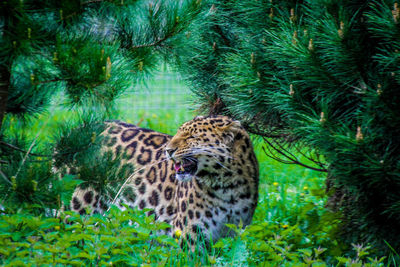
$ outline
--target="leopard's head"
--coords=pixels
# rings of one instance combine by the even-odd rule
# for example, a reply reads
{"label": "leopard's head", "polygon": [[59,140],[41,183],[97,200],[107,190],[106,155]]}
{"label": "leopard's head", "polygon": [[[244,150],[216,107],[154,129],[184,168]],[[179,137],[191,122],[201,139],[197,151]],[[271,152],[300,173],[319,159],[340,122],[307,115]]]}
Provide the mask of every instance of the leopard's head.
{"label": "leopard's head", "polygon": [[176,171],[176,178],[181,181],[188,181],[195,177],[211,177],[216,176],[223,170],[229,170],[233,161],[233,148],[237,136],[243,137],[248,135],[238,121],[235,121],[225,116],[217,116],[205,117],[199,116],[190,121],[185,123],[181,126],[165,148],[167,158],[174,161],[174,167]]}

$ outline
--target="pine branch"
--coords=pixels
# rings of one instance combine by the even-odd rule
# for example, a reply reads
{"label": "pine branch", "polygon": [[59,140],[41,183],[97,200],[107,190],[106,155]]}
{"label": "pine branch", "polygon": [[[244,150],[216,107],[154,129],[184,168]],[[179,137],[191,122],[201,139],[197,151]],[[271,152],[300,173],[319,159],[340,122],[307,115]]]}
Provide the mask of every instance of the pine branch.
{"label": "pine branch", "polygon": [[71,79],[69,78],[54,78],[56,79],[42,81],[34,82],[33,81],[33,85],[38,85],[45,84],[49,83],[62,81],[69,80]]}
{"label": "pine branch", "polygon": [[169,35],[165,35],[163,38],[159,38],[158,40],[148,44],[144,44],[140,45],[132,46],[131,49],[137,49],[141,48],[157,46],[161,44],[161,43],[165,41],[173,35],[171,34],[167,34]]}
{"label": "pine branch", "polygon": [[215,28],[216,34],[217,32],[222,39],[226,47],[232,47],[232,43],[230,39],[224,34],[221,26],[219,25],[215,25]]}
{"label": "pine branch", "polygon": [[251,132],[253,134],[266,138],[283,139],[288,140],[286,139],[293,136],[291,135],[286,133],[276,134],[265,133],[265,132],[252,129],[250,129],[249,132]]}
{"label": "pine branch", "polygon": [[12,183],[7,177],[1,170],[0,168],[0,175],[5,181],[11,185],[12,185]]}
{"label": "pine branch", "polygon": [[[9,144],[3,141],[0,141],[0,145],[3,145],[14,150],[24,153],[28,153],[28,151],[25,150],[11,144]],[[39,154],[30,152],[29,151],[29,155],[37,157],[49,157],[49,158],[53,157],[53,155],[49,155]]]}
{"label": "pine branch", "polygon": [[301,148],[296,146],[295,148],[297,153],[298,153],[308,160],[312,162],[318,166],[322,169],[326,169],[325,166],[326,165],[319,160],[320,156],[318,155],[315,156],[319,159],[317,160],[312,157],[305,154],[301,149]]}
{"label": "pine branch", "polygon": [[15,175],[15,177],[17,177],[26,161],[30,153],[34,146],[42,131],[49,121],[50,120],[50,116],[45,122],[41,128],[37,133],[29,148],[24,157]]}
{"label": "pine branch", "polygon": [[158,46],[159,45],[166,41],[168,39],[172,37],[176,34],[180,33],[183,30],[178,30],[175,32],[176,29],[178,24],[176,21],[170,32],[168,33],[163,37],[158,39],[158,40],[151,43],[147,44],[138,45],[130,47],[132,49],[137,49],[141,48]]}
{"label": "pine branch", "polygon": [[[323,172],[327,172],[327,169],[323,168],[316,168],[304,163],[300,162],[295,155],[294,155],[277,142],[274,144],[266,138],[264,136],[263,139],[268,145],[267,148],[269,150],[269,154],[265,149],[265,147],[262,148],[265,154],[273,159],[285,164],[295,164],[313,170]],[[287,160],[283,160],[283,159],[276,156],[274,154],[270,149],[271,148],[276,152],[285,158],[289,159]],[[318,165],[321,167],[323,166]]]}
{"label": "pine branch", "polygon": [[102,2],[104,2],[104,0],[89,0],[91,1],[82,2],[81,5],[85,5],[93,3]]}
{"label": "pine branch", "polygon": [[9,93],[10,79],[11,75],[9,70],[7,66],[0,64],[0,129],[1,131],[4,115],[7,109],[7,101]]}
{"label": "pine branch", "polygon": [[[89,0],[91,1],[83,2],[80,4],[82,6],[94,3],[104,2],[104,0]],[[79,13],[76,11],[69,14],[69,15],[63,18],[63,20],[68,20],[68,19],[73,17],[77,15]]]}
{"label": "pine branch", "polygon": [[[8,56],[0,65],[0,129],[1,129],[4,113],[5,115],[7,102],[11,74],[10,73],[10,66],[11,66],[9,57]],[[4,23],[2,28],[1,30],[1,34],[3,34],[9,31],[9,20],[8,13],[6,13],[4,18],[3,19]]]}

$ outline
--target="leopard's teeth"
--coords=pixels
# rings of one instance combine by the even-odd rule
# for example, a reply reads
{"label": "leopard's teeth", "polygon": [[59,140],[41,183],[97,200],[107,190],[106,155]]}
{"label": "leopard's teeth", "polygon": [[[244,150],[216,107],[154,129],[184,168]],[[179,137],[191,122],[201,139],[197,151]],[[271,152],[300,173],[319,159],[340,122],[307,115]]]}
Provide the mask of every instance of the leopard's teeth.
{"label": "leopard's teeth", "polygon": [[183,168],[184,162],[185,161],[177,161],[177,165],[178,163],[180,168],[179,167],[179,171],[183,171],[182,172],[184,171],[184,166]]}
{"label": "leopard's teeth", "polygon": [[183,162],[182,161],[178,161],[177,164],[179,164],[179,169],[176,171],[182,172],[186,171],[185,170],[183,166]]}

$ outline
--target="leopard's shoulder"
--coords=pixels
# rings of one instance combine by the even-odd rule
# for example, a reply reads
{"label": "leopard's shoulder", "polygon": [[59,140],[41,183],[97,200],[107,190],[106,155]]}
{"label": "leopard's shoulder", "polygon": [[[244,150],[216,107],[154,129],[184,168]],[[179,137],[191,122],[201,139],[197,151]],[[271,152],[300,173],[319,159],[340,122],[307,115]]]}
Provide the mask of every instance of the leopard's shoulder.
{"label": "leopard's shoulder", "polygon": [[164,153],[163,148],[168,143],[172,136],[149,129],[138,127],[138,126],[121,121],[115,120],[117,121],[105,121],[106,128],[101,134],[103,137],[103,142],[104,150],[113,152],[116,157],[120,157],[122,162],[130,162],[137,167],[144,166],[163,159]]}

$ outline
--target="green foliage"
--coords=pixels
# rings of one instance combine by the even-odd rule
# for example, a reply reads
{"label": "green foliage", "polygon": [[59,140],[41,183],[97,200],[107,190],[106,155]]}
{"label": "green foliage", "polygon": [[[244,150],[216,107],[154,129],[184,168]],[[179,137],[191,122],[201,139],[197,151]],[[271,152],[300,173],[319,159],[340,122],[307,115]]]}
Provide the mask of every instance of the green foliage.
{"label": "green foliage", "polygon": [[72,165],[83,160],[87,157],[95,157],[100,154],[102,142],[101,132],[105,129],[104,123],[98,123],[96,117],[93,121],[92,118],[84,119],[80,121],[82,122],[78,128],[74,128],[69,125],[63,127],[61,126],[58,133],[60,135],[55,137],[56,140],[59,140],[55,148],[54,165],[57,169],[64,164],[73,166]]}
{"label": "green foliage", "polygon": [[[222,249],[217,262],[243,266],[324,266],[346,266],[350,264],[357,266],[384,266],[385,257],[375,258],[366,256],[376,253],[370,246],[353,245],[355,253],[349,253],[349,247],[339,239],[338,233],[340,222],[340,216],[324,209],[324,205],[326,197],[318,187],[303,187],[302,193],[296,192],[296,188],[275,182],[266,188],[269,193],[262,197],[258,207],[252,224],[243,230],[235,225],[228,225],[238,234],[233,238],[225,238],[218,241],[214,247]],[[319,182],[311,179],[307,183],[315,183]]]}
{"label": "green foliage", "polygon": [[53,209],[59,209],[61,204],[60,199],[60,195],[63,199],[72,193],[75,186],[79,184],[79,180],[71,179],[67,176],[65,180],[58,180],[52,172],[51,160],[48,156],[40,154],[29,155],[28,151],[34,151],[33,147],[35,143],[24,136],[15,139],[9,138],[5,138],[0,141],[0,155],[7,155],[1,157],[2,163],[0,172],[1,180],[0,187],[2,207],[7,210],[11,210],[28,209],[35,213],[40,213],[47,212]]}
{"label": "green foliage", "polygon": [[279,179],[282,183],[268,181],[264,176],[261,184],[268,194],[261,194],[261,198],[252,224],[245,229],[232,225],[228,225],[236,234],[236,236],[219,240],[213,247],[205,251],[200,242],[194,251],[179,247],[179,240],[163,235],[161,231],[170,226],[154,220],[154,216],[147,216],[147,210],[140,211],[128,208],[122,211],[114,205],[106,215],[83,216],[70,212],[62,213],[60,218],[52,218],[32,215],[23,211],[0,215],[0,263],[9,266],[24,262],[30,262],[35,265],[57,264],[88,265],[126,265],[189,266],[203,265],[224,266],[228,265],[245,266],[383,266],[384,258],[375,258],[374,248],[368,246],[354,245],[350,248],[355,251],[348,254],[349,248],[337,238],[338,216],[324,209],[325,197],[321,195],[320,178],[311,178],[313,174],[304,176],[310,188],[297,184],[285,185],[283,176]]}
{"label": "green foliage", "polygon": [[[1,215],[0,225],[1,233],[0,261],[2,265],[13,266],[28,263],[35,265],[123,265],[138,266],[146,263],[155,262],[164,263],[170,256],[170,248],[178,247],[177,242],[169,236],[156,234],[161,230],[168,228],[167,224],[155,221],[153,216],[148,217],[144,212],[128,209],[122,212],[116,207],[112,207],[107,216],[81,216],[68,211],[59,218],[48,218],[34,217],[28,214]],[[66,219],[70,223],[62,223]]]}
{"label": "green foliage", "polygon": [[[111,104],[120,93],[131,86],[135,76],[131,70],[131,66],[137,64],[137,62],[119,51],[120,47],[117,45],[97,44],[86,37],[82,38],[73,36],[73,39],[69,38],[60,38],[57,43],[53,60],[60,71],[58,76],[65,80],[66,92],[71,103],[80,104],[80,105],[89,103],[93,106]],[[57,77],[53,79],[61,79]]]}
{"label": "green foliage", "polygon": [[[71,104],[82,106],[89,105],[111,107],[115,99],[120,93],[133,86],[156,67],[159,59],[174,42],[176,37],[190,24],[192,18],[198,13],[199,5],[198,1],[160,1],[153,4],[146,1],[55,1],[46,1],[40,4],[34,1],[8,1],[1,4],[1,17],[0,24],[2,31],[0,42],[2,49],[0,53],[0,65],[11,75],[11,79],[2,81],[8,85],[8,95],[7,112],[22,115],[43,111],[55,91],[64,90]],[[6,75],[2,74],[1,79],[7,79]]]}
{"label": "green foliage", "polygon": [[[140,81],[144,80],[158,65],[159,60],[168,53],[179,35],[187,28],[191,21],[198,13],[200,2],[192,0],[176,1],[38,1],[11,1],[0,2],[0,161],[0,189],[2,206],[39,205],[48,210],[60,208],[62,200],[69,199],[62,194],[72,189],[54,185],[59,183],[58,179],[52,171],[58,169],[62,174],[75,173],[72,166],[79,166],[81,186],[93,186],[97,188],[104,188],[106,183],[114,188],[124,177],[124,173],[132,171],[128,166],[119,166],[119,161],[110,154],[103,155],[100,151],[102,123],[106,117],[113,115],[115,100],[126,90],[132,88]],[[54,102],[65,105],[72,113],[56,122],[49,117],[36,128],[36,132],[29,128],[36,117],[44,116],[50,107],[50,113],[54,112]],[[52,127],[51,133],[46,129],[48,122]],[[51,136],[44,136],[43,131]]]}
{"label": "green foliage", "polygon": [[[3,162],[0,173],[2,180],[0,184],[1,200],[2,206],[11,211],[23,207],[40,213],[53,214],[63,205],[68,205],[72,194],[78,184],[82,187],[90,186],[102,192],[107,188],[116,188],[133,169],[128,166],[121,166],[119,158],[114,158],[111,153],[102,153],[101,149],[104,139],[99,135],[105,128],[105,123],[98,123],[98,116],[92,116],[80,118],[67,126],[62,127],[58,121],[58,130],[55,136],[47,139],[59,141],[53,146],[44,147],[46,143],[38,141],[38,137],[42,132],[40,130],[33,139],[28,131],[7,131],[7,137],[0,141],[0,150]],[[70,127],[75,123],[81,124],[78,128]],[[115,192],[107,192],[112,196]],[[10,121],[15,121],[12,116]],[[21,135],[15,137],[11,135]]]}
{"label": "green foliage", "polygon": [[[60,130],[61,137],[56,139],[60,140],[56,145],[52,164],[58,174],[62,176],[62,181],[71,174],[75,174],[81,182],[79,188],[86,188],[91,187],[97,191],[103,196],[107,196],[108,200],[113,199],[117,192],[124,182],[134,171],[134,167],[131,163],[121,164],[121,160],[125,156],[117,157],[110,151],[104,153],[103,146],[111,145],[113,141],[101,135],[105,128],[105,123],[98,123],[96,117],[93,121],[89,118],[84,120],[80,127],[76,128],[67,127]],[[70,204],[70,200],[62,202],[66,205]]]}
{"label": "green foliage", "polygon": [[186,73],[201,106],[211,112],[221,112],[239,119],[252,132],[265,137],[271,137],[283,144],[302,145],[322,156],[328,164],[325,168],[337,191],[336,200],[345,200],[337,203],[346,218],[347,237],[350,242],[376,242],[386,249],[385,240],[398,251],[399,247],[399,193],[400,156],[399,75],[398,53],[399,47],[399,5],[393,1],[234,1],[209,1],[203,5],[203,12],[189,30],[193,33],[190,38],[184,39],[176,60],[181,71]]}

